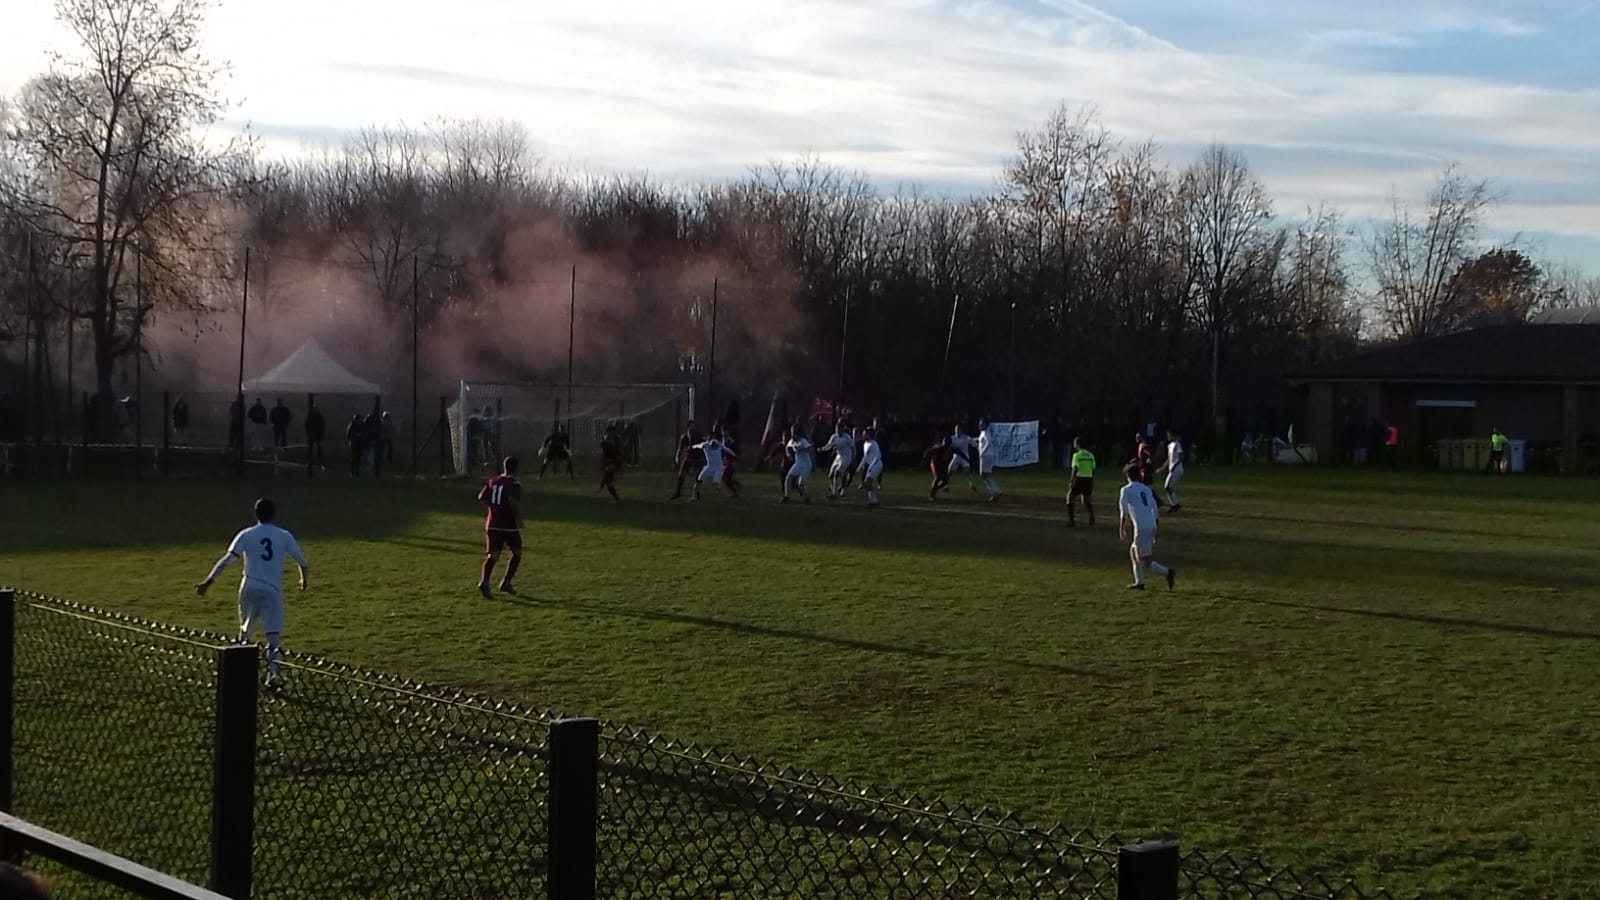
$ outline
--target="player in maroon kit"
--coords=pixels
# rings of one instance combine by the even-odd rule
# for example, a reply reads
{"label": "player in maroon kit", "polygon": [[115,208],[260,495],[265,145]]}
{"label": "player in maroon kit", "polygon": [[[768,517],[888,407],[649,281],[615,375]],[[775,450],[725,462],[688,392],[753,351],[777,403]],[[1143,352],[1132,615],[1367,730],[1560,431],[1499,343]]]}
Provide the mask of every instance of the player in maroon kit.
{"label": "player in maroon kit", "polygon": [[[1147,435],[1135,435],[1136,454],[1131,463],[1137,468],[1140,481],[1147,486],[1151,485],[1155,470],[1154,450]],[[1158,496],[1156,501],[1158,509],[1162,504]]]}
{"label": "player in maroon kit", "polygon": [[478,590],[485,598],[492,598],[490,583],[494,568],[502,550],[509,550],[511,555],[499,588],[503,592],[516,594],[512,581],[519,567],[522,554],[520,503],[520,484],[516,476],[519,466],[518,458],[509,455],[503,460],[502,474],[493,477],[480,489],[478,500],[488,506],[486,525],[486,550]]}
{"label": "player in maroon kit", "polygon": [[705,440],[698,429],[695,421],[691,419],[687,424],[687,429],[679,438],[674,462],[677,468],[677,479],[674,493],[670,499],[677,500],[683,496],[684,481],[698,473],[704,464],[704,453],[695,447]]}
{"label": "player in maroon kit", "polygon": [[928,463],[933,478],[929,494],[930,501],[936,500],[939,492],[948,488],[950,483],[950,466],[954,451],[950,437],[943,437],[935,442],[925,453],[925,458]]}

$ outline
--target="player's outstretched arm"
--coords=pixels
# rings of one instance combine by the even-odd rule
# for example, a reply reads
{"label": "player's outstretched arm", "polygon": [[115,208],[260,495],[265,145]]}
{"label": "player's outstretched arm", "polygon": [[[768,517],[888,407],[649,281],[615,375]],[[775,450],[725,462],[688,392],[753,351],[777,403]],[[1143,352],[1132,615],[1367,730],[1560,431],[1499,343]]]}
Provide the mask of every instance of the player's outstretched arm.
{"label": "player's outstretched arm", "polygon": [[237,555],[243,555],[231,546],[214,566],[205,579],[195,586],[198,595],[203,596],[211,586]]}

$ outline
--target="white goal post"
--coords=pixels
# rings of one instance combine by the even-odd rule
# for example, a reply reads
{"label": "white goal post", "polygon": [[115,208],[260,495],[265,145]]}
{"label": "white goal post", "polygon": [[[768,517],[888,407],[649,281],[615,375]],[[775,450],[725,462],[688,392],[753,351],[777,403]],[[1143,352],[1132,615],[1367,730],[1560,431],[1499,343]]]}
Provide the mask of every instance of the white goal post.
{"label": "white goal post", "polygon": [[560,383],[471,382],[462,380],[459,385],[459,395],[448,411],[451,446],[457,474],[465,475],[493,465],[504,455],[521,455],[525,471],[557,422],[569,428],[574,456],[594,455],[607,424],[614,422],[624,425],[626,459],[631,464],[670,459],[676,448],[676,438],[694,414],[695,388],[688,384],[600,383],[566,384]]}

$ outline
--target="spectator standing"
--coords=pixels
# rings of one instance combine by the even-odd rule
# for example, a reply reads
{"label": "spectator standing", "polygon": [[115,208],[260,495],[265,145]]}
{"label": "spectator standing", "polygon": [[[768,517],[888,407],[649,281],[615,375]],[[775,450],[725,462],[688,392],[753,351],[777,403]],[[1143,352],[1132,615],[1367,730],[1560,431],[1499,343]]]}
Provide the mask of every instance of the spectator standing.
{"label": "spectator standing", "polygon": [[180,396],[173,407],[171,413],[171,422],[176,442],[181,446],[185,445],[187,432],[190,426],[190,410],[185,400]]}
{"label": "spectator standing", "polygon": [[280,449],[286,447],[288,430],[293,418],[291,411],[285,406],[282,398],[278,398],[274,407],[270,412],[269,420],[273,434],[273,446]]}
{"label": "spectator standing", "polygon": [[363,456],[367,449],[365,422],[360,414],[356,412],[353,416],[346,432],[347,441],[349,445],[350,457],[351,476],[358,478]]}
{"label": "spectator standing", "polygon": [[326,421],[320,409],[313,401],[310,405],[304,425],[307,441],[308,461],[321,468],[325,468],[325,464],[323,443],[326,432]]}

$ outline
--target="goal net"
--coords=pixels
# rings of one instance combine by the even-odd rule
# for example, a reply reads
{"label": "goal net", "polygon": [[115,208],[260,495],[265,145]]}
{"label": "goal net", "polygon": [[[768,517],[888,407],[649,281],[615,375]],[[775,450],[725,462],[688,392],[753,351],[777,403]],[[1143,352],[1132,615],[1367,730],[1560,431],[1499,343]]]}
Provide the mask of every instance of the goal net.
{"label": "goal net", "polygon": [[670,459],[676,450],[676,439],[694,413],[694,387],[683,384],[556,384],[462,382],[458,398],[448,409],[451,445],[457,473],[465,475],[496,464],[503,455],[520,455],[526,469],[557,422],[569,427],[574,456],[595,455],[606,426],[615,421],[623,426],[626,461],[631,465]]}

